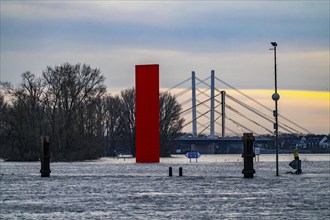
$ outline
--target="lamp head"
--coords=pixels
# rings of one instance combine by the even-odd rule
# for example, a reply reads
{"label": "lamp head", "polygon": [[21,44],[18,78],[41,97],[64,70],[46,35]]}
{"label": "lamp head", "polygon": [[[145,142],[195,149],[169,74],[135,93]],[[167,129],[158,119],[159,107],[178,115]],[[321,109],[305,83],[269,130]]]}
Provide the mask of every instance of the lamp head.
{"label": "lamp head", "polygon": [[277,45],[277,43],[275,42],[271,42],[272,46],[276,47]]}

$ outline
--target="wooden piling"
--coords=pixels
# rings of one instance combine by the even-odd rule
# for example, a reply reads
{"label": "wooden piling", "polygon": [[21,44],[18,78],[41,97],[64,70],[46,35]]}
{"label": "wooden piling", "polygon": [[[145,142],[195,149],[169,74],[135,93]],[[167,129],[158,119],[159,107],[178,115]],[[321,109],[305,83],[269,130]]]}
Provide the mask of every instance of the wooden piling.
{"label": "wooden piling", "polygon": [[244,168],[242,171],[243,175],[244,173],[244,178],[253,178],[255,171],[253,167],[253,157],[255,157],[255,155],[253,151],[253,143],[255,139],[254,138],[253,133],[244,133],[243,136],[243,141],[244,151],[242,155],[242,156],[244,159]]}
{"label": "wooden piling", "polygon": [[41,167],[40,174],[41,172],[41,177],[50,177],[50,171],[51,173],[50,166],[50,145],[49,136],[42,136],[41,139],[41,154],[40,159],[41,163]]}

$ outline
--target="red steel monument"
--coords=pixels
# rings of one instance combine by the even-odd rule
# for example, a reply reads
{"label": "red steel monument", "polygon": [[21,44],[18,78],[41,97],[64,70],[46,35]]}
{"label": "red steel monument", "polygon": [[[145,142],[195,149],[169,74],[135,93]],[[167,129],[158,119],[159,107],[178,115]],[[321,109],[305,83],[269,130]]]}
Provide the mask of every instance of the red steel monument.
{"label": "red steel monument", "polygon": [[136,163],[159,163],[160,153],[160,142],[159,107],[159,65],[155,64],[150,65],[136,65],[135,69],[136,73]]}

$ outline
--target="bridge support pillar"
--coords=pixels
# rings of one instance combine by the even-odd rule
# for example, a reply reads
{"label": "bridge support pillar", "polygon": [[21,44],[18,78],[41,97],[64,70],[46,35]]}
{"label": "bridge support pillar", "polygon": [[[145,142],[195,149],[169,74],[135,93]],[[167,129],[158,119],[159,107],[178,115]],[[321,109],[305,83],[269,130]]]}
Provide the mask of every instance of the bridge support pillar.
{"label": "bridge support pillar", "polygon": [[243,136],[244,151],[242,155],[242,156],[244,159],[244,168],[242,171],[243,175],[244,173],[244,178],[253,178],[255,171],[253,167],[253,157],[255,157],[255,155],[253,151],[253,143],[255,139],[253,135],[253,133],[244,133]]}

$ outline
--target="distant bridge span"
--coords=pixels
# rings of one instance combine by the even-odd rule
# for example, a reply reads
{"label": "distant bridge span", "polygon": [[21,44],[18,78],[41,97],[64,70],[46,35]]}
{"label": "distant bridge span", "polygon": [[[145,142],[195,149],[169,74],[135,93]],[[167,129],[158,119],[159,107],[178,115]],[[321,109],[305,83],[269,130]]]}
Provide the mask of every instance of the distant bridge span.
{"label": "distant bridge span", "polygon": [[[213,139],[209,138],[197,137],[198,138],[190,137],[179,137],[174,142],[175,149],[172,149],[173,152],[177,152],[177,150],[182,153],[189,151],[197,151],[201,153],[242,153],[243,147],[243,143],[242,138],[236,137],[214,138]],[[274,146],[274,138],[256,138],[254,142],[254,146],[259,147],[269,148],[270,146]]]}

